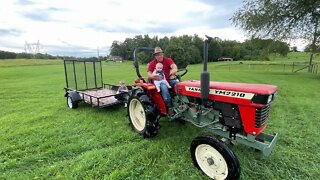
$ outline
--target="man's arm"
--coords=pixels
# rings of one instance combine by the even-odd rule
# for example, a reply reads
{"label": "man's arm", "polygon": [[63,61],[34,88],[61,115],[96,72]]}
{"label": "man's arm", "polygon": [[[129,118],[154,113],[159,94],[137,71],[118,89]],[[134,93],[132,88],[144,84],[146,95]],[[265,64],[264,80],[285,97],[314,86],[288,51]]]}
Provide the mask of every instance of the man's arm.
{"label": "man's arm", "polygon": [[160,80],[161,77],[157,74],[153,74],[153,72],[155,69],[155,60],[152,60],[148,65],[148,69],[147,67],[148,71],[147,69],[148,75],[148,79],[155,80]]}
{"label": "man's arm", "polygon": [[149,71],[148,72],[148,78],[150,79],[157,80],[161,80],[161,76],[159,74],[153,73]]}
{"label": "man's arm", "polygon": [[178,70],[176,64],[173,64],[169,67],[171,68],[170,73],[171,74],[176,74],[177,70]]}
{"label": "man's arm", "polygon": [[153,72],[148,71],[148,77],[149,79],[153,79]]}

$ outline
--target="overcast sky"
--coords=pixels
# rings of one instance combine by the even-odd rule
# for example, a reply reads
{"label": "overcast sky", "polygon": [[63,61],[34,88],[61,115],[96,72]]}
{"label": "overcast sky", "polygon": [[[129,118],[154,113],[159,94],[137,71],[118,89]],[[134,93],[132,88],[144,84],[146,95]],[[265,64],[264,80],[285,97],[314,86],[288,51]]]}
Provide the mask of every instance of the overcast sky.
{"label": "overcast sky", "polygon": [[116,40],[122,42],[127,38],[133,38],[137,35],[143,35],[148,34],[150,37],[157,36],[161,38],[165,36],[169,37],[173,36],[190,35],[196,34],[203,38],[207,35],[224,39],[242,41],[246,38],[244,33],[239,29],[234,27],[231,23],[230,19],[235,11],[242,5],[242,0],[159,0],[157,1],[147,0],[38,0],[2,0],[0,8],[0,50],[19,52],[25,52],[25,43],[41,43],[40,52],[55,55],[97,56],[97,48],[102,56],[108,55],[112,42]]}

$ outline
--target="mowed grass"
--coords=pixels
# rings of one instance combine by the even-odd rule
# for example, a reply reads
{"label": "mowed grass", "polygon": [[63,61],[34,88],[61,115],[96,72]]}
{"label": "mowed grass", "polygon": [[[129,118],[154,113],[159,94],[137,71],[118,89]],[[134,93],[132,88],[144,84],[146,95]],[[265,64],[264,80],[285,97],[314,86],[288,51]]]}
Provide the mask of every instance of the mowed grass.
{"label": "mowed grass", "polygon": [[[127,111],[123,106],[108,107],[103,109],[93,108],[89,105],[81,103],[78,109],[72,110],[67,108],[64,93],[65,81],[63,65],[62,61],[37,61],[12,60],[0,62],[0,179],[209,179],[193,166],[189,150],[191,141],[198,135],[207,135],[206,131],[190,124],[182,125],[177,122],[168,122],[164,117],[161,121],[162,127],[158,135],[151,139],[142,139],[128,126]],[[301,72],[295,73],[269,70],[251,71],[241,69],[222,69],[223,63],[210,63],[207,68],[211,73],[211,81],[222,81],[271,84],[277,85],[279,89],[277,98],[272,108],[269,124],[265,132],[269,133],[278,132],[280,138],[274,150],[268,158],[264,158],[261,153],[242,145],[230,145],[240,161],[241,167],[241,179],[318,179],[320,175],[319,129],[320,125],[319,97],[320,79],[319,75]],[[129,85],[137,78],[131,62],[121,63],[103,62],[103,78],[105,83],[117,84],[121,80],[125,80]],[[193,65],[188,67],[189,73],[183,77],[184,80],[193,79],[199,80],[202,65]],[[146,66],[142,65],[140,70],[142,74],[146,74]]]}
{"label": "mowed grass", "polygon": [[[270,61],[283,62],[309,62],[311,53],[299,52],[289,52],[287,56],[286,57],[274,54],[270,55],[269,57]],[[314,54],[313,58],[313,62],[317,62],[318,64],[320,61],[320,54]]]}

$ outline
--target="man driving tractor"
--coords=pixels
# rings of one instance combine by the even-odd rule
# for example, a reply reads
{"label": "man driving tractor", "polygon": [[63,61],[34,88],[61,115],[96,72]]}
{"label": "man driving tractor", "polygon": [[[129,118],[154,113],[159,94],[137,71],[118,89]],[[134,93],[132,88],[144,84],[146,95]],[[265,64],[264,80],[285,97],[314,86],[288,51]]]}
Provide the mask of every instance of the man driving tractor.
{"label": "man driving tractor", "polygon": [[[170,79],[170,76],[175,75],[177,71],[177,67],[173,60],[172,59],[168,57],[164,57],[164,54],[161,48],[159,47],[155,47],[153,55],[155,56],[155,59],[151,60],[151,61],[148,65],[148,78],[152,80],[161,80],[162,77],[160,75],[152,73],[155,70],[157,62],[158,63],[162,63],[163,65],[164,77],[165,75],[166,79],[169,83],[169,84],[173,89],[177,82],[178,81]],[[171,97],[169,91],[169,90],[166,84],[162,83],[161,85],[160,83],[160,91],[162,95],[164,101],[167,107],[168,108],[172,107]]]}

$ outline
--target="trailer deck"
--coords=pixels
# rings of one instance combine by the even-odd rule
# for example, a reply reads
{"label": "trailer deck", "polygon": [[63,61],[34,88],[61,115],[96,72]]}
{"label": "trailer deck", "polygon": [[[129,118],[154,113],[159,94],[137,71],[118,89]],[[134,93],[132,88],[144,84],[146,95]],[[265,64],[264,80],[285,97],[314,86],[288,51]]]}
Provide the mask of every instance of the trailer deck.
{"label": "trailer deck", "polygon": [[67,103],[70,108],[74,108],[74,106],[70,107],[70,104],[78,104],[78,102],[82,101],[89,104],[93,107],[98,107],[100,108],[110,106],[121,103],[125,103],[127,100],[124,96],[129,93],[132,88],[131,86],[127,86],[128,92],[118,92],[119,85],[105,84],[102,79],[102,62],[98,60],[64,60],[64,65],[66,81],[66,87],[64,88],[66,92],[65,97],[67,97]]}

